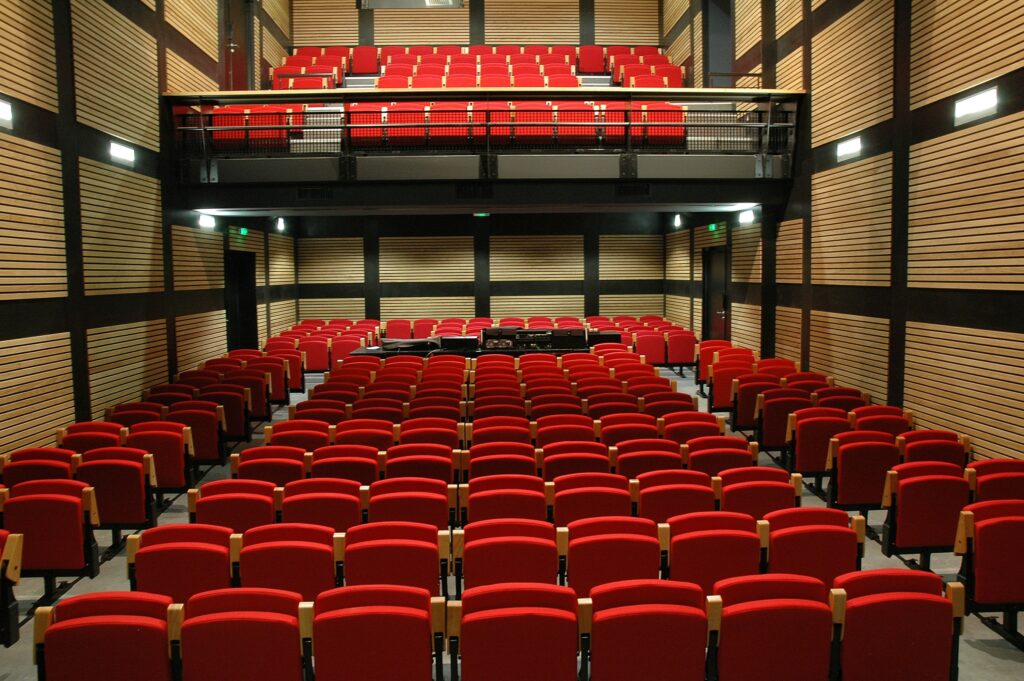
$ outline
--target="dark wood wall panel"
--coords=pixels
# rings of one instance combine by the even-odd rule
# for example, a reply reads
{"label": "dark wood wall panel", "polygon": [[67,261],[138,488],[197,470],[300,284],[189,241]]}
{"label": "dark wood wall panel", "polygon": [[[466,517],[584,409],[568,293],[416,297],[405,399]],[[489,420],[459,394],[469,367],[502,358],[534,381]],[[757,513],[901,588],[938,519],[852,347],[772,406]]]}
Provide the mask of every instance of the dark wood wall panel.
{"label": "dark wood wall panel", "polygon": [[0,93],[8,94],[51,111],[58,111],[57,81],[52,8],[51,2],[12,2],[0,2],[0,41],[3,45],[3,57],[0,61]]}
{"label": "dark wood wall panel", "polygon": [[[265,13],[286,37],[290,37],[292,32],[292,22],[291,15],[293,0],[262,0],[262,5]],[[338,4],[352,4],[335,2],[332,11],[339,11]]]}
{"label": "dark wood wall panel", "polygon": [[296,279],[295,243],[293,237],[272,233],[267,234],[269,258],[268,264],[269,270],[269,282],[271,286],[295,284]]}
{"label": "dark wood wall panel", "polygon": [[272,336],[295,325],[298,321],[297,317],[298,305],[296,300],[283,300],[270,303],[269,308],[269,331]]}
{"label": "dark wood wall panel", "polygon": [[781,37],[800,23],[803,19],[803,0],[775,0],[776,22],[776,38]]}
{"label": "dark wood wall panel", "polygon": [[177,347],[177,364],[179,371],[198,367],[201,362],[225,354],[227,350],[226,314],[224,309],[209,312],[176,317],[174,321]]}
{"label": "dark wood wall panel", "polygon": [[673,42],[668,47],[665,52],[672,64],[682,65],[693,55],[691,29],[688,24]]}
{"label": "dark wood wall panel", "polygon": [[802,309],[782,306],[776,308],[776,316],[775,333],[776,339],[775,356],[793,360],[799,367],[802,357]]}
{"label": "dark wood wall panel", "polygon": [[224,287],[224,242],[222,233],[202,230],[184,226],[174,225],[172,229],[173,283],[175,291],[220,289]]}
{"label": "dark wood wall panel", "polygon": [[761,23],[762,19],[761,0],[733,0],[734,48],[734,58],[738,59],[744,55],[761,41]]}
{"label": "dark wood wall panel", "polygon": [[70,334],[63,333],[0,341],[0,401],[4,406],[4,418],[0,423],[0,451],[8,453],[21,448],[54,445],[54,433],[56,429],[75,420]]}
{"label": "dark wood wall panel", "polygon": [[760,283],[762,279],[762,254],[761,223],[755,223],[748,225],[738,225],[733,228],[731,254],[731,280],[735,282]]}
{"label": "dark wood wall panel", "polygon": [[668,35],[671,30],[682,17],[690,5],[690,0],[663,0],[662,5],[662,31],[664,35]]}
{"label": "dark wood wall panel", "polygon": [[166,322],[160,319],[89,329],[87,334],[89,369],[89,380],[92,414],[95,419],[102,418],[105,408],[127,401],[139,400],[144,389],[167,380],[168,370]]}

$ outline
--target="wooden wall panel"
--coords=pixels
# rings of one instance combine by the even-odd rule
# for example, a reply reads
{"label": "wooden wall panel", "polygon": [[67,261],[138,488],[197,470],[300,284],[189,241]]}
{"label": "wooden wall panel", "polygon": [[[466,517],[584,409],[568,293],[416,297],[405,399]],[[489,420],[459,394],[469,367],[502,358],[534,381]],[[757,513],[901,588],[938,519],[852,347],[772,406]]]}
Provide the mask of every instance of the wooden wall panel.
{"label": "wooden wall panel", "polygon": [[689,0],[663,0],[662,5],[662,29],[663,35],[668,35],[679,20],[688,8],[690,4]]}
{"label": "wooden wall panel", "polygon": [[599,314],[608,316],[617,315],[665,315],[665,294],[657,294],[602,294],[599,298]]}
{"label": "wooden wall panel", "polygon": [[788,90],[800,90],[804,89],[803,80],[803,48],[799,47],[777,63],[776,85],[777,89]]}
{"label": "wooden wall panel", "polygon": [[673,43],[666,49],[665,53],[669,58],[671,63],[679,65],[683,65],[692,55],[692,48],[691,27],[687,25]]}
{"label": "wooden wall panel", "polygon": [[159,319],[88,329],[87,334],[90,398],[93,418],[101,419],[105,408],[127,401],[140,400],[143,390],[153,385],[165,382],[168,378],[168,364],[165,320]]}
{"label": "wooden wall panel", "polygon": [[643,235],[609,235],[601,234],[599,238],[599,264],[600,280],[648,280],[665,278],[665,263],[664,238],[661,234]]}
{"label": "wooden wall panel", "polygon": [[287,47],[279,42],[273,33],[264,26],[262,29],[262,53],[263,59],[272,67],[281,65],[284,59],[289,53]]}
{"label": "wooden wall panel", "polygon": [[843,165],[814,175],[812,179],[812,284],[889,286],[892,213],[892,156],[891,152]]}
{"label": "wooden wall panel", "polygon": [[397,297],[381,299],[381,321],[395,318],[404,319],[435,318],[440,319],[448,317],[469,318],[474,316],[475,310],[475,300],[473,296],[450,296],[446,297]]}
{"label": "wooden wall panel", "polygon": [[269,316],[266,304],[257,304],[257,328],[258,339],[262,342],[271,335],[268,333],[269,324]]}
{"label": "wooden wall panel", "polygon": [[256,273],[256,287],[267,286],[264,246],[265,235],[262,231],[250,230],[247,235],[242,235],[239,227],[229,227],[228,236],[229,250],[251,252],[255,253]]}
{"label": "wooden wall panel", "polygon": [[911,287],[1024,290],[1024,166],[1024,154],[1019,143],[1024,131],[1024,113],[1019,112],[911,146],[910,164],[909,267],[908,282]]}
{"label": "wooden wall panel", "polygon": [[55,429],[75,421],[70,341],[69,333],[62,333],[0,341],[0,399],[4,406],[4,418],[0,423],[0,452],[8,453],[22,448],[40,446],[54,446]]}
{"label": "wooden wall panel", "polygon": [[[911,107],[916,108],[957,93],[1020,68],[1022,64],[1021,55],[1024,50],[1024,4],[1002,0],[978,0],[972,3],[953,0],[912,0],[911,72]],[[955,59],[955,67],[950,66]]]}
{"label": "wooden wall panel", "polygon": [[827,1],[825,0],[811,0],[811,6],[812,12],[817,9]]}
{"label": "wooden wall panel", "polygon": [[485,34],[487,44],[579,44],[579,4],[577,0],[487,0],[485,16]]}
{"label": "wooden wall panel", "polygon": [[710,231],[707,225],[698,226],[694,227],[694,250],[692,255],[693,269],[693,281],[703,281],[703,249],[719,246],[725,247],[728,241],[727,226],[723,223],[719,223],[716,231]]}
{"label": "wooden wall panel", "polygon": [[971,436],[976,456],[983,458],[1006,457],[1024,459],[1024,431],[1019,422],[1024,403],[1024,334],[999,332],[991,330],[909,322],[907,326],[906,357],[905,406],[914,410],[918,427],[954,430]]}
{"label": "wooden wall panel", "polygon": [[174,319],[177,348],[177,365],[179,371],[195,368],[203,361],[221,356],[227,352],[226,310],[218,310],[209,312],[179,316]]}
{"label": "wooden wall panel", "polygon": [[154,11],[156,10],[156,0],[140,0],[141,3],[145,5],[150,9]]}
{"label": "wooden wall panel", "polygon": [[761,226],[759,222],[749,225],[739,225],[733,230],[731,257],[731,280],[737,282],[760,283],[762,279],[762,249]]}
{"label": "wooden wall panel", "polygon": [[622,44],[627,45],[656,45],[660,43],[659,28],[659,0],[635,0],[625,3],[620,0],[594,0],[596,43],[600,45]]}
{"label": "wooden wall panel", "polygon": [[761,305],[731,303],[731,339],[734,345],[760,352],[761,344]]}
{"label": "wooden wall panel", "polygon": [[810,370],[823,372],[834,377],[837,385],[855,387],[870,392],[874,402],[884,404],[887,398],[889,331],[889,319],[836,313],[812,310],[810,325],[810,351],[809,364]]}
{"label": "wooden wall panel", "polygon": [[703,44],[703,23],[702,12],[698,11],[694,16],[693,23],[693,78],[692,76],[693,87],[699,88],[704,86]]}
{"label": "wooden wall panel", "polygon": [[253,70],[256,90],[262,89],[264,85],[263,80],[270,75],[264,72],[263,65],[263,52],[260,42],[262,38],[262,30],[259,18],[254,16],[252,22],[254,40],[253,49],[251,53],[253,60]]}
{"label": "wooden wall panel", "polygon": [[792,359],[799,368],[801,360],[802,325],[802,310],[798,308],[784,307],[776,307],[776,323],[775,328],[776,336],[775,357]]}
{"label": "wooden wall panel", "polygon": [[671,233],[665,236],[665,279],[673,281],[689,281],[691,277],[691,270],[690,235],[688,229]]}
{"label": "wooden wall panel", "polygon": [[467,0],[463,9],[373,10],[374,30],[374,42],[379,45],[392,44],[407,45],[468,44],[470,40],[469,13],[470,2]]}
{"label": "wooden wall panel", "polygon": [[803,0],[776,0],[776,38],[781,37],[801,22],[803,18]]}
{"label": "wooden wall panel", "polygon": [[80,157],[81,210],[85,284],[85,295],[119,294],[163,291],[164,285],[161,190],[159,180],[119,167]]}
{"label": "wooden wall panel", "polygon": [[267,235],[269,258],[269,285],[287,285],[296,283],[295,242],[291,236],[281,235],[271,233]]}
{"label": "wooden wall panel", "polygon": [[77,116],[79,122],[154,150],[159,150],[158,59],[156,39],[102,0],[77,0],[71,4]]}
{"label": "wooden wall panel", "polygon": [[691,306],[691,298],[687,296],[665,295],[665,315],[666,319],[683,328],[690,328]]}
{"label": "wooden wall panel", "polygon": [[197,229],[173,224],[172,229],[173,274],[174,286],[175,291],[220,289],[224,287],[224,241],[222,233]]}
{"label": "wooden wall panel", "polygon": [[[291,26],[291,0],[263,0],[262,5],[265,12],[285,36],[290,36],[292,31]],[[347,4],[335,2],[332,11],[338,11],[338,4]]]}
{"label": "wooden wall panel", "polygon": [[0,91],[30,103],[55,112],[58,108],[52,3],[39,1],[35,2],[10,2],[0,3],[0,41],[3,45],[4,54],[0,64]]}
{"label": "wooden wall panel", "polygon": [[494,281],[571,280],[584,280],[584,268],[583,237],[579,235],[566,236],[490,236],[490,278]]}
{"label": "wooden wall panel", "polygon": [[219,90],[217,82],[207,76],[173,51],[169,49],[165,49],[167,76],[167,92],[171,93],[194,92],[207,92]]}
{"label": "wooden wall panel", "polygon": [[285,330],[295,325],[298,321],[297,317],[298,307],[296,300],[291,299],[272,302],[269,306],[269,329],[271,336]]}
{"label": "wooden wall panel", "polygon": [[299,299],[299,319],[349,319],[356,320],[363,319],[365,315],[365,302],[363,298],[319,298],[315,299]]}
{"label": "wooden wall panel", "polygon": [[13,299],[61,297],[67,296],[66,259],[64,232],[64,209],[60,151],[0,132],[0,173],[4,178],[0,185],[0,300]]}
{"label": "wooden wall panel", "polygon": [[353,2],[339,2],[335,0],[292,0],[293,43],[297,46],[306,45],[356,45],[359,41],[359,11]]}
{"label": "wooden wall panel", "polygon": [[543,316],[567,316],[584,317],[584,297],[580,295],[552,295],[550,296],[495,296],[491,298],[490,316],[497,319],[501,317],[516,316],[524,317],[532,315]]}
{"label": "wooden wall panel", "polygon": [[693,330],[699,340],[702,334],[702,314],[702,298],[698,296],[692,299]]}
{"label": "wooden wall panel", "polygon": [[[166,21],[213,59],[219,62],[219,42],[218,3],[207,0],[164,0],[164,16]],[[265,0],[263,4],[268,8],[272,4],[269,0]]]}
{"label": "wooden wall panel", "polygon": [[776,279],[778,283],[793,284],[801,284],[803,280],[803,238],[804,222],[802,218],[781,222],[776,244],[777,253],[776,270]]}
{"label": "wooden wall panel", "polygon": [[813,37],[812,44],[812,144],[816,147],[891,118],[893,102],[893,20],[894,3],[889,0],[865,0],[841,18]]}
{"label": "wooden wall panel", "polygon": [[298,275],[300,284],[365,283],[363,241],[362,237],[333,237],[331,238],[300,238],[298,242]]}
{"label": "wooden wall panel", "polygon": [[733,0],[733,12],[735,32],[734,41],[734,56],[737,60],[761,42],[761,0]]}
{"label": "wooden wall panel", "polygon": [[445,237],[427,236],[423,237],[381,237],[380,242],[380,279],[381,283],[396,282],[422,282],[473,281],[475,276],[473,236],[451,236]]}

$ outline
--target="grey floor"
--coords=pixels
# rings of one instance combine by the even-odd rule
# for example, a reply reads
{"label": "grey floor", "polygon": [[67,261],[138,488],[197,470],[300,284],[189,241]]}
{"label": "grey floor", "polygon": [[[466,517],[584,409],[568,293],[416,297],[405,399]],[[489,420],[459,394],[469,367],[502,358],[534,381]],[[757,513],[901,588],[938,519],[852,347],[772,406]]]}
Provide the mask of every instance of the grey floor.
{"label": "grey floor", "polygon": [[[1008,679],[1024,679],[1024,654],[987,628],[976,617],[967,617],[960,646],[960,681],[988,681]],[[32,661],[32,629],[29,623],[21,628],[21,640],[9,649],[0,649],[0,681],[29,681],[36,678],[36,671]],[[98,578],[78,580],[66,595],[105,591],[129,590],[125,555],[122,551],[102,565]],[[899,559],[883,557],[878,543],[868,540],[863,565],[863,569],[905,568]],[[31,604],[43,594],[42,580],[25,578],[15,589],[24,619]],[[948,581],[955,579],[961,560],[951,554],[940,554],[933,557],[932,569]],[[160,525],[188,522],[186,500],[184,495],[174,499],[172,505],[159,518]],[[680,379],[667,370],[662,370],[665,376],[678,379],[680,392],[696,394],[691,371],[687,369],[686,378]],[[228,474],[226,466],[210,469],[202,481],[226,478]],[[802,502],[806,506],[824,506],[823,502],[805,489]],[[883,512],[872,512],[868,522],[879,531],[884,519]],[[110,532],[98,531],[97,536],[101,552],[110,545]],[[287,410],[280,407],[274,415],[273,421],[287,419]],[[307,378],[307,388],[321,381],[321,376],[314,375]],[[762,453],[760,465],[775,465],[770,458]],[[260,444],[262,440],[262,427],[260,427],[253,443]],[[305,399],[304,395],[293,394],[292,403]],[[705,405],[703,398],[699,398],[701,406]]]}

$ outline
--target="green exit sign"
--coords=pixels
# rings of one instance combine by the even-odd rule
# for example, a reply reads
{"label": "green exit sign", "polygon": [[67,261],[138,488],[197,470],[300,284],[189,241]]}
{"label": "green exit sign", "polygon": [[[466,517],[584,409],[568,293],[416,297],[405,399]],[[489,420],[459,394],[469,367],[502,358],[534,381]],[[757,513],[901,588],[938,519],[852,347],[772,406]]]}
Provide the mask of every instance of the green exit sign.
{"label": "green exit sign", "polygon": [[708,225],[708,231],[713,232],[717,231],[717,223],[713,223]]}

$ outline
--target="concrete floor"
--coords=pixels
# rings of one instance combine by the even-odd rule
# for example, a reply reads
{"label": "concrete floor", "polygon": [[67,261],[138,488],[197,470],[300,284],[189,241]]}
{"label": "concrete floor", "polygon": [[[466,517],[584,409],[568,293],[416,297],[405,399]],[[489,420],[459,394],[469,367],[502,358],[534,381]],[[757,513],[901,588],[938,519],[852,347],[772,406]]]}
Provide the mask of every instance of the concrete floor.
{"label": "concrete floor", "polygon": [[[987,681],[1024,679],[1024,651],[1019,650],[988,629],[975,617],[967,617],[960,645],[960,681]],[[30,681],[36,679],[36,671],[32,661],[32,626],[26,623],[20,630],[21,640],[9,649],[0,649],[0,681]],[[67,595],[106,591],[129,590],[124,550],[102,565],[99,575],[94,579],[78,579]],[[883,556],[878,543],[868,539],[862,569],[906,568],[900,560]],[[15,589],[24,619],[31,604],[43,594],[42,580],[25,578]],[[955,580],[961,559],[951,554],[938,554],[933,557],[932,569],[947,581]],[[172,505],[159,517],[159,525],[188,522],[185,495],[173,499]],[[691,371],[687,369],[686,378],[680,379],[667,370],[662,370],[663,375],[679,380],[679,391],[696,395]],[[226,466],[211,468],[202,481],[227,478],[229,474]],[[804,506],[824,506],[822,500],[805,490],[802,501]],[[870,514],[869,523],[880,532],[885,512],[875,511]],[[110,532],[98,530],[97,537],[101,552],[110,545]],[[273,417],[274,421],[287,419],[287,409],[279,408]],[[315,375],[307,377],[307,388],[321,382],[322,376]],[[759,464],[775,466],[770,458],[762,453]],[[249,447],[262,443],[262,425],[253,442]],[[306,399],[304,395],[293,394],[293,403]],[[707,405],[703,398],[699,398],[701,407]],[[451,593],[455,586],[450,583]]]}

